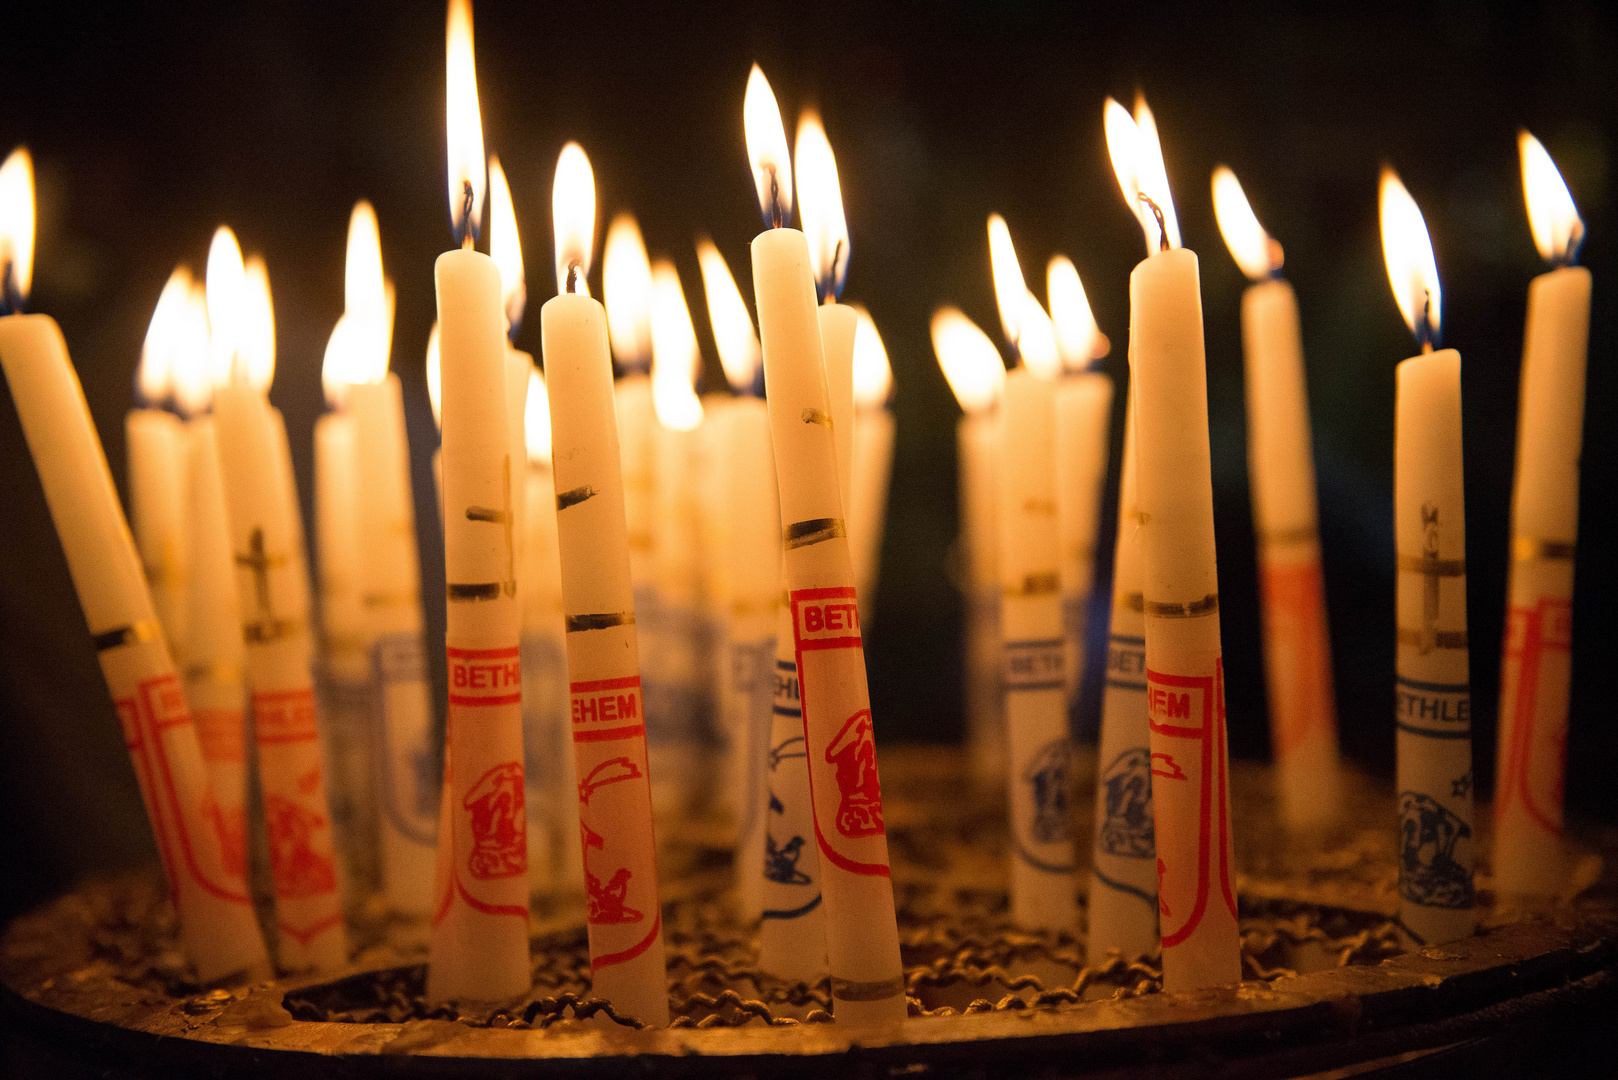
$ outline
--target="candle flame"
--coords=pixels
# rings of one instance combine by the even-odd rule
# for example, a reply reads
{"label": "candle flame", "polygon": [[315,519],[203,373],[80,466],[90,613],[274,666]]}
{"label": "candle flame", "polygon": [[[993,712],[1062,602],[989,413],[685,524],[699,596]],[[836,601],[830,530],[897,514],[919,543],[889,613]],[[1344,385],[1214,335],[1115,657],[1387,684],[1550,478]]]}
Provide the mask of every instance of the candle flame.
{"label": "candle flame", "polygon": [[659,259],[652,267],[653,294],[652,317],[653,362],[652,369],[652,389],[655,411],[662,426],[683,431],[694,429],[702,420],[703,406],[694,391],[694,381],[700,366],[700,355],[692,321],[677,272],[671,262]]}
{"label": "candle flame", "polygon": [[1391,166],[1383,166],[1380,182],[1380,224],[1385,263],[1393,293],[1406,323],[1422,347],[1436,343],[1441,325],[1441,291],[1430,237],[1421,211]]}
{"label": "candle flame", "polygon": [[888,399],[892,388],[892,372],[885,346],[870,313],[861,305],[853,304],[858,318],[853,354],[853,389],[856,406],[865,409],[881,407]]}
{"label": "candle flame", "polygon": [[31,289],[36,224],[34,171],[30,152],[24,147],[17,147],[0,166],[0,314],[19,312]]}
{"label": "candle flame", "polygon": [[497,156],[491,155],[488,164],[490,191],[490,223],[489,252],[500,273],[502,285],[502,303],[508,324],[508,336],[514,339],[521,324],[526,305],[526,285],[519,235],[512,198],[506,176]]}
{"label": "candle flame", "polygon": [[136,382],[141,400],[148,405],[160,404],[175,388],[175,352],[192,285],[192,279],[188,268],[182,265],[175,268],[160,293],[143,344]]}
{"label": "candle flame", "polygon": [[696,244],[713,335],[727,380],[737,394],[751,393],[762,358],[760,346],[747,305],[724,258],[709,238],[703,237]]}
{"label": "candle flame", "polygon": [[1074,371],[1084,370],[1094,361],[1105,357],[1110,350],[1110,342],[1097,325],[1075,266],[1064,254],[1052,257],[1047,269],[1047,291],[1057,348],[1064,367]]}
{"label": "candle flame", "polygon": [[[1109,97],[1104,108],[1104,126],[1111,161],[1126,203],[1141,225],[1149,255],[1163,248],[1163,232],[1168,232],[1167,247],[1180,247],[1180,236],[1171,196],[1169,191],[1154,119],[1142,96],[1138,99],[1134,117],[1116,100]],[[1160,230],[1154,213],[1141,195],[1151,199],[1163,214],[1164,229]]]}
{"label": "candle flame", "polygon": [[215,385],[223,385],[245,378],[246,372],[235,362],[242,343],[244,317],[247,304],[247,282],[240,246],[229,226],[219,226],[211,241],[206,270],[206,300],[210,333],[210,372]]}
{"label": "candle flame", "polygon": [[441,376],[440,329],[436,319],[431,328],[426,350],[425,370],[429,402],[436,426],[441,429]]}
{"label": "candle flame", "polygon": [[805,110],[800,117],[794,151],[800,220],[808,241],[815,267],[817,291],[822,302],[840,297],[848,271],[850,252],[848,232],[835,157],[817,111]]}
{"label": "candle flame", "polygon": [[[209,362],[210,340],[205,292],[201,284],[194,281],[187,270],[185,274],[186,285],[177,298],[170,346],[172,361],[173,387],[176,402],[187,416],[197,416],[211,406],[213,387]],[[176,271],[176,277],[183,271],[183,267]]]}
{"label": "candle flame", "polygon": [[622,213],[615,217],[609,228],[605,245],[603,276],[603,291],[612,350],[623,369],[641,371],[650,363],[652,287],[651,269],[641,234],[633,215]]}
{"label": "candle flame", "polygon": [[547,389],[543,377],[537,368],[531,367],[528,391],[525,405],[524,428],[527,458],[531,464],[550,465],[552,458],[551,423]]}
{"label": "candle flame", "polygon": [[1052,321],[1036,297],[1026,290],[1019,306],[1018,323],[1018,351],[1021,362],[1035,376],[1044,379],[1053,379],[1060,376],[1062,365]]}
{"label": "candle flame", "polygon": [[[1140,192],[1150,198],[1162,212],[1168,247],[1179,248],[1182,244],[1174,205],[1167,177],[1163,155],[1154,116],[1142,94],[1137,94],[1134,117],[1139,135],[1138,147],[1140,154],[1138,170]],[[1141,212],[1156,227],[1156,218],[1150,207],[1141,203]]]}
{"label": "candle flame", "polygon": [[364,351],[363,332],[351,314],[345,312],[339,319],[330,335],[323,355],[321,380],[324,397],[331,409],[342,409],[346,403],[349,388],[356,383],[368,380],[356,377],[356,369],[364,364],[356,358]]}
{"label": "candle flame", "polygon": [[272,293],[266,265],[261,255],[253,255],[246,260],[244,266],[246,286],[239,354],[247,382],[261,393],[267,393],[273,381],[276,361],[276,336]]}
{"label": "candle flame", "polygon": [[1221,164],[1212,175],[1212,190],[1217,222],[1226,244],[1235,262],[1250,280],[1261,281],[1278,273],[1283,263],[1284,256],[1280,244],[1270,237],[1256,217],[1241,185],[1233,171]]}
{"label": "candle flame", "polygon": [[446,27],[446,101],[448,148],[448,195],[451,220],[456,240],[464,243],[478,236],[487,181],[476,79],[470,0],[450,0]]}
{"label": "candle flame", "polygon": [[940,366],[953,393],[963,411],[974,414],[998,403],[1005,381],[1005,368],[999,352],[987,335],[958,309],[946,306],[935,312],[930,325],[932,343]]}
{"label": "candle flame", "polygon": [[991,268],[996,301],[1005,340],[1015,349],[1018,344],[1022,298],[1029,292],[1005,221],[997,212],[988,218],[988,234]]}
{"label": "candle flame", "polygon": [[392,285],[385,278],[381,254],[378,222],[371,203],[363,200],[355,205],[350,219],[345,264],[345,312],[343,318],[349,325],[346,335],[345,355],[340,368],[342,379],[352,383],[378,383],[386,377],[389,364],[393,317]]}
{"label": "candle flame", "polygon": [[1584,225],[1561,173],[1541,143],[1524,129],[1519,134],[1519,147],[1524,191],[1532,234],[1537,248],[1544,259],[1558,265],[1572,265],[1575,261],[1585,233]]}
{"label": "candle flame", "polygon": [[758,65],[754,63],[750,72],[744,100],[744,131],[758,199],[766,228],[786,227],[791,218],[793,195],[793,171],[779,106],[768,82]]}
{"label": "candle flame", "polygon": [[574,292],[588,296],[588,276],[592,261],[596,207],[596,199],[592,168],[582,147],[577,142],[569,142],[559,156],[553,187],[552,207],[555,236],[556,270],[559,293]]}

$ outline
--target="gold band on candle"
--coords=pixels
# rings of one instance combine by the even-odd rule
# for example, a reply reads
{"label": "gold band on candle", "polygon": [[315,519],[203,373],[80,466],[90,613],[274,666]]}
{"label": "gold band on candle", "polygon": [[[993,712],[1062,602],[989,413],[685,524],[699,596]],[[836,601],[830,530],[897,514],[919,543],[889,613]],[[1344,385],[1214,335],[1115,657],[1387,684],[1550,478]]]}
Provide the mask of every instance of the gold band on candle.
{"label": "gold band on candle", "polygon": [[[1442,649],[1468,649],[1468,636],[1466,631],[1433,631],[1431,635],[1430,647]],[[1419,648],[1429,647],[1429,633],[1423,630],[1400,627],[1397,633],[1398,645]]]}
{"label": "gold band on candle", "polygon": [[831,415],[826,411],[812,407],[805,407],[802,411],[801,418],[804,423],[817,424],[825,427],[829,430],[833,428],[833,421]]}
{"label": "gold band on candle", "polygon": [[1123,596],[1122,601],[1124,607],[1131,611],[1140,612],[1144,612],[1145,608],[1143,593],[1137,592],[1132,592]]}
{"label": "gold band on candle", "polygon": [[[556,498],[556,505],[558,512],[581,503],[598,494],[597,489],[589,485],[585,485],[557,493]],[[649,547],[651,542],[648,537],[646,543]]]}
{"label": "gold band on candle", "polygon": [[1198,618],[1218,613],[1218,593],[1211,593],[1199,600],[1184,603],[1144,601],[1144,613],[1149,616],[1159,618]]}
{"label": "gold band on candle", "polygon": [[1052,594],[1060,591],[1060,574],[1056,571],[1026,574],[1020,584],[1003,590],[1005,597],[1029,597]]}
{"label": "gold band on candle", "polygon": [[1398,556],[1397,567],[1399,572],[1416,573],[1431,577],[1464,577],[1466,573],[1465,559],[1439,559],[1427,556],[1410,556],[1402,554]]}
{"label": "gold band on candle", "polygon": [[1313,524],[1286,529],[1279,529],[1266,532],[1259,538],[1263,547],[1299,545],[1318,541],[1318,530]]}
{"label": "gold band on candle", "polygon": [[157,639],[160,634],[157,624],[151,620],[142,619],[128,625],[93,635],[92,641],[96,650],[100,652],[127,645],[133,645]]}
{"label": "gold band on candle", "polygon": [[1513,561],[1520,562],[1545,561],[1570,561],[1574,559],[1576,546],[1574,542],[1551,541],[1530,537],[1513,537],[1511,550]]}
{"label": "gold band on candle", "polygon": [[372,608],[405,605],[413,606],[417,604],[419,599],[419,593],[415,591],[396,590],[398,591],[385,591],[369,592],[363,595],[362,601],[363,607]]}
{"label": "gold band on candle", "polygon": [[293,635],[300,627],[300,620],[275,618],[265,618],[242,624],[244,642],[255,644],[265,644],[284,639]]}
{"label": "gold band on candle", "polygon": [[818,518],[792,523],[785,531],[784,540],[786,550],[793,550],[823,542],[838,537],[847,537],[844,519],[834,518]]}
{"label": "gold band on candle", "polygon": [[571,633],[610,628],[619,626],[635,625],[635,615],[633,611],[610,613],[589,613],[577,615],[567,615],[566,620],[566,632]]}
{"label": "gold band on candle", "polygon": [[187,680],[208,680],[221,683],[230,683],[238,681],[242,678],[242,668],[239,663],[227,661],[215,661],[217,662],[190,664],[185,668],[184,675]]}
{"label": "gold band on candle", "polygon": [[884,980],[864,982],[850,980],[832,976],[830,981],[833,999],[848,1001],[880,1001],[902,994],[905,990],[905,981],[903,975]]}
{"label": "gold band on candle", "polygon": [[501,591],[501,582],[487,582],[485,583],[448,583],[446,587],[447,599],[451,602],[465,602],[497,599]]}

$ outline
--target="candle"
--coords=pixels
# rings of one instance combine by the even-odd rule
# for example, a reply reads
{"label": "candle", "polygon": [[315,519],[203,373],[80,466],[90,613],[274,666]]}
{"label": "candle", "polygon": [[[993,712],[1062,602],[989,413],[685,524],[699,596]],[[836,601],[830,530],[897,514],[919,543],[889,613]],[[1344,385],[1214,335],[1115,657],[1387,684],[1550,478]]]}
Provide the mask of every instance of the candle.
{"label": "candle", "polygon": [[525,825],[520,667],[520,613],[516,593],[505,330],[499,270],[493,260],[471,248],[479,225],[486,177],[473,60],[471,13],[466,0],[453,0],[446,34],[450,205],[455,231],[464,246],[440,255],[434,265],[441,352],[442,484],[447,602],[446,645],[449,681],[447,739],[427,985],[429,999],[504,1000],[529,989],[527,846]]}
{"label": "candle", "polygon": [[1101,489],[1106,473],[1113,386],[1109,376],[1088,369],[1107,354],[1111,344],[1095,323],[1078,274],[1071,261],[1058,254],[1047,266],[1047,289],[1056,347],[1062,363],[1062,377],[1056,389],[1056,494],[1067,690],[1070,724],[1077,724],[1080,685],[1086,662],[1086,633],[1101,504]]}
{"label": "candle", "polygon": [[1241,964],[1233,880],[1233,841],[1229,811],[1228,769],[1199,272],[1196,254],[1179,246],[1154,123],[1143,99],[1133,119],[1109,98],[1106,115],[1109,150],[1131,206],[1138,206],[1152,253],[1132,271],[1130,344],[1136,428],[1137,494],[1142,532],[1144,629],[1155,835],[1165,990],[1182,991],[1240,980]]}
{"label": "candle", "polygon": [[1441,295],[1432,249],[1421,212],[1391,168],[1383,168],[1379,209],[1384,256],[1396,301],[1423,352],[1397,367],[1394,485],[1395,544],[1397,557],[1396,758],[1399,823],[1400,930],[1417,945],[1433,945],[1469,935],[1475,926],[1472,770],[1459,352],[1432,349],[1441,325]]}
{"label": "candle", "polygon": [[188,433],[178,416],[160,406],[174,394],[173,354],[178,325],[192,286],[188,269],[180,266],[172,273],[159,296],[143,347],[135,386],[145,406],[131,410],[125,420],[131,524],[159,620],[178,663],[184,665],[189,638],[187,631],[187,489]]}
{"label": "candle", "polygon": [[[737,397],[716,413],[715,466],[723,527],[722,553],[717,562],[724,567],[722,608],[724,657],[721,667],[721,725],[729,752],[725,788],[727,804],[737,825],[735,865],[740,914],[748,923],[764,916],[768,874],[763,872],[772,816],[770,771],[777,648],[776,624],[781,590],[779,509],[767,406],[761,396],[762,357],[752,318],[725,260],[710,240],[702,239],[697,246],[708,312],[725,375]],[[760,958],[766,969],[779,975],[771,957],[772,927],[764,927]],[[824,932],[817,922],[809,939],[814,952],[824,953]],[[800,866],[814,866],[817,861],[812,847],[797,860]],[[806,823],[811,819],[806,797],[797,804]],[[802,903],[785,908],[770,906],[776,920]],[[809,875],[800,869],[791,875],[793,883]]]}
{"label": "candle", "polygon": [[1020,362],[1005,380],[999,412],[999,453],[996,483],[1004,700],[1009,752],[1007,786],[1012,843],[1011,908],[1013,921],[1030,928],[1071,930],[1078,924],[1069,800],[1071,752],[1066,713],[1065,647],[1062,623],[1056,495],[1056,379],[1061,366],[1049,320],[1026,288],[1004,218],[991,214],[988,225],[996,301],[1008,341]]}
{"label": "candle", "polygon": [[706,723],[700,703],[709,674],[701,637],[703,574],[699,490],[704,474],[700,458],[704,409],[692,386],[700,361],[694,329],[674,265],[660,259],[653,264],[651,393],[656,417],[651,440],[654,500],[652,517],[654,608],[645,631],[644,666],[648,740],[659,763],[652,791],[659,814],[677,814],[695,807],[703,795],[701,755]]}
{"label": "candle", "polygon": [[644,243],[634,217],[622,213],[611,222],[604,247],[603,296],[608,317],[611,346],[620,374],[615,390],[632,573],[638,610],[649,617],[655,607],[652,522],[654,517],[653,434],[657,422],[649,373],[652,360],[652,274]]}
{"label": "candle", "polygon": [[593,242],[595,197],[588,161],[577,144],[568,144],[559,160],[553,202],[560,293],[542,307],[542,333],[550,407],[557,522],[570,685],[572,727],[591,958],[592,994],[609,999],[618,1011],[658,1026],[669,1020],[645,721],[637,648],[629,539],[604,308],[584,291]]}
{"label": "candle", "polygon": [[348,961],[335,847],[310,666],[311,652],[305,602],[295,570],[293,547],[296,541],[272,410],[239,361],[246,276],[234,236],[222,226],[209,249],[207,301],[216,379],[229,370],[229,381],[216,383],[214,397],[219,459],[225,490],[242,625],[275,892],[279,961],[283,968],[330,970]]}
{"label": "candle", "polygon": [[1327,827],[1340,813],[1335,707],[1320,550],[1310,428],[1297,303],[1292,287],[1280,277],[1282,249],[1259,224],[1235,175],[1222,165],[1212,176],[1214,202],[1220,228],[1234,259],[1252,282],[1243,295],[1241,313],[1246,376],[1248,462],[1262,601],[1264,654],[1272,746],[1277,768],[1282,819],[1292,829],[1305,831]]}
{"label": "candle", "polygon": [[521,475],[521,466],[526,460],[526,440],[525,435],[526,399],[534,366],[532,355],[515,347],[526,303],[526,284],[514,209],[506,176],[497,157],[491,154],[488,162],[490,205],[490,256],[500,271],[502,286],[502,306],[506,320],[506,336],[511,346],[506,353],[509,452],[514,471],[512,485],[513,534],[520,589],[526,537],[526,485]]}
{"label": "candle", "polygon": [[852,376],[855,413],[851,486],[846,497],[850,546],[854,564],[862,623],[869,624],[873,612],[888,499],[895,436],[894,417],[888,406],[892,391],[892,371],[882,339],[868,311],[856,304],[851,305],[858,317],[852,361]]}
{"label": "candle", "polygon": [[1590,271],[1574,265],[1585,229],[1560,174],[1540,143],[1525,131],[1519,137],[1524,186],[1534,238],[1542,256],[1555,267],[1530,284],[1520,395],[1506,639],[1502,662],[1499,747],[1495,793],[1494,887],[1501,893],[1553,895],[1561,890],[1566,874],[1561,837],[1571,658],[1571,612],[1591,283]]}
{"label": "candle", "polygon": [[19,314],[31,281],[33,250],[33,179],[27,151],[18,150],[0,168],[0,348],[0,360],[124,734],[178,915],[182,945],[200,981],[211,982],[244,970],[260,974],[267,959],[241,871],[232,871],[223,853],[208,776],[177,673],[156,616],[134,544],[118,502],[104,454],[59,328],[49,316]]}
{"label": "candle", "polygon": [[791,208],[792,174],[778,107],[761,71],[755,65],[750,75],[745,108],[747,142],[760,204],[769,225],[752,243],[753,272],[786,550],[784,560],[817,841],[824,856],[821,866],[833,1011],[839,1021],[870,1024],[902,1022],[907,1013],[861,637],[842,504],[833,410],[815,306],[815,280],[805,234],[784,227]]}
{"label": "candle", "polygon": [[[439,325],[435,319],[431,327],[425,352],[425,372],[430,406],[435,422],[435,427],[441,435],[442,426],[441,405],[441,358]],[[439,522],[442,529],[443,520],[442,445],[434,449],[431,459],[431,466],[435,487],[435,503],[439,511]]]}
{"label": "candle", "polygon": [[322,698],[332,708],[346,707],[345,699],[354,698],[354,708],[368,707],[368,660],[365,649],[358,581],[360,554],[356,453],[353,416],[342,410],[349,388],[349,321],[341,318],[327,342],[322,369],[322,386],[329,410],[317,419],[314,428],[315,533],[320,595],[322,666],[326,681]]}
{"label": "candle", "polygon": [[934,314],[929,330],[937,360],[964,415],[957,424],[958,476],[961,527],[957,543],[960,583],[967,600],[964,673],[968,759],[972,777],[981,785],[993,788],[1004,782],[1008,766],[1003,694],[1001,690],[1001,592],[998,581],[998,531],[996,523],[997,423],[995,410],[1003,392],[1005,363],[989,338],[958,310],[946,306]]}

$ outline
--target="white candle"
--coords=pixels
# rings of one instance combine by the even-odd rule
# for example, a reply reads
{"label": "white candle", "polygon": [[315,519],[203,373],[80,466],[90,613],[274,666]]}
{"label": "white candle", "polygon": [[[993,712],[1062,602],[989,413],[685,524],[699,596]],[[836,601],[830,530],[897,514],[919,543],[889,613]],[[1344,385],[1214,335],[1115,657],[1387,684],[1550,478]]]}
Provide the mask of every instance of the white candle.
{"label": "white candle", "polygon": [[791,204],[791,169],[777,106],[756,65],[748,81],[746,133],[761,205],[773,224],[752,243],[753,272],[786,547],[785,562],[817,837],[825,858],[821,865],[833,1010],[839,1022],[900,1023],[907,1013],[861,637],[839,485],[839,469],[809,249],[803,234],[783,226]]}
{"label": "white candle", "polygon": [[1283,821],[1294,830],[1320,829],[1341,815],[1331,652],[1326,618],[1309,416],[1297,302],[1291,285],[1279,277],[1282,251],[1257,221],[1233,172],[1221,166],[1213,176],[1213,194],[1221,230],[1232,255],[1253,283],[1243,294],[1241,313],[1245,363],[1249,477],[1260,574],[1271,741],[1277,769]]}
{"label": "white candle", "polygon": [[588,271],[594,228],[594,187],[587,160],[576,144],[568,144],[559,163],[553,200],[561,293],[542,307],[542,333],[550,406],[558,536],[570,682],[572,729],[590,940],[592,994],[609,999],[617,1010],[657,1026],[669,1019],[646,735],[620,453],[604,309],[581,290]]}
{"label": "white candle", "polygon": [[1001,680],[1000,600],[996,498],[998,424],[994,413],[1006,380],[1003,361],[988,336],[956,309],[944,308],[934,314],[930,335],[938,362],[964,414],[957,425],[958,481],[961,526],[957,542],[959,578],[967,604],[964,628],[966,735],[970,773],[982,787],[998,787],[1007,775],[1008,763]]}
{"label": "white candle", "polygon": [[[1132,271],[1130,345],[1135,403],[1138,500],[1142,529],[1144,633],[1165,989],[1179,992],[1241,979],[1234,873],[1208,430],[1205,363],[1198,263],[1194,252],[1171,246],[1169,192],[1161,177],[1161,155],[1144,101],[1138,103],[1133,146],[1111,143],[1122,107],[1109,100],[1109,142],[1122,182],[1149,196],[1164,218],[1162,246]],[[1155,240],[1160,232],[1154,220],[1147,235]]]}
{"label": "white candle", "polygon": [[1590,271],[1573,265],[1584,227],[1556,168],[1537,140],[1524,131],[1519,139],[1531,224],[1542,255],[1557,266],[1530,284],[1521,379],[1507,626],[1502,662],[1499,741],[1495,795],[1494,881],[1497,892],[1547,895],[1561,891],[1567,869],[1561,839],[1571,663],[1571,612],[1591,286]]}
{"label": "white candle", "polygon": [[524,795],[520,662],[520,613],[516,593],[505,330],[499,270],[491,259],[469,247],[480,216],[485,176],[473,65],[470,8],[461,0],[451,4],[447,35],[452,219],[468,246],[442,254],[435,263],[441,357],[442,448],[449,695],[444,793],[441,805],[427,989],[429,999],[504,1000],[529,989],[527,847]]}
{"label": "white candle", "polygon": [[637,608],[649,614],[652,603],[654,488],[652,438],[657,423],[649,373],[652,357],[652,281],[650,265],[638,226],[631,215],[621,213],[610,225],[604,249],[603,289],[612,349],[621,373],[615,391],[626,511]]}
{"label": "white candle", "polygon": [[[229,869],[208,813],[212,798],[207,772],[176,672],[155,615],[134,544],[120,508],[108,466],[59,328],[43,314],[0,317],[0,360],[117,713],[167,875],[186,954],[204,983],[265,965],[267,958],[242,875]],[[14,299],[27,295],[32,261],[32,172],[26,153],[18,150],[0,169],[0,214],[13,225],[0,238],[6,260],[3,295]]]}
{"label": "white candle", "polygon": [[853,388],[855,411],[851,488],[846,496],[850,544],[855,570],[862,622],[868,625],[872,616],[884,532],[895,438],[895,417],[887,405],[892,389],[892,374],[884,345],[869,313],[857,305],[852,305],[859,316],[853,355]]}
{"label": "white candle", "polygon": [[1395,542],[1397,559],[1395,711],[1401,930],[1416,945],[1432,945],[1470,935],[1475,925],[1473,869],[1475,857],[1460,384],[1461,356],[1453,349],[1432,352],[1431,341],[1440,328],[1441,297],[1431,246],[1420,211],[1391,169],[1384,169],[1381,182],[1381,231],[1389,277],[1399,306],[1424,352],[1397,367],[1394,485]]}

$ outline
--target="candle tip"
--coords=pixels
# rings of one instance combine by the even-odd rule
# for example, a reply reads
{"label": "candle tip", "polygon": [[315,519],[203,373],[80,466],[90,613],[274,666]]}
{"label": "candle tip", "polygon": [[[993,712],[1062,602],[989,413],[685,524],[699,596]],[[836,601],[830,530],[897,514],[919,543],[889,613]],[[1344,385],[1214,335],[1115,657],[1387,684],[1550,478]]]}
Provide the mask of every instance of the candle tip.
{"label": "candle tip", "polygon": [[1167,251],[1171,249],[1171,245],[1166,225],[1164,212],[1160,205],[1145,192],[1137,192],[1137,197],[1148,206],[1156,220],[1159,232],[1160,242],[1159,251]]}

